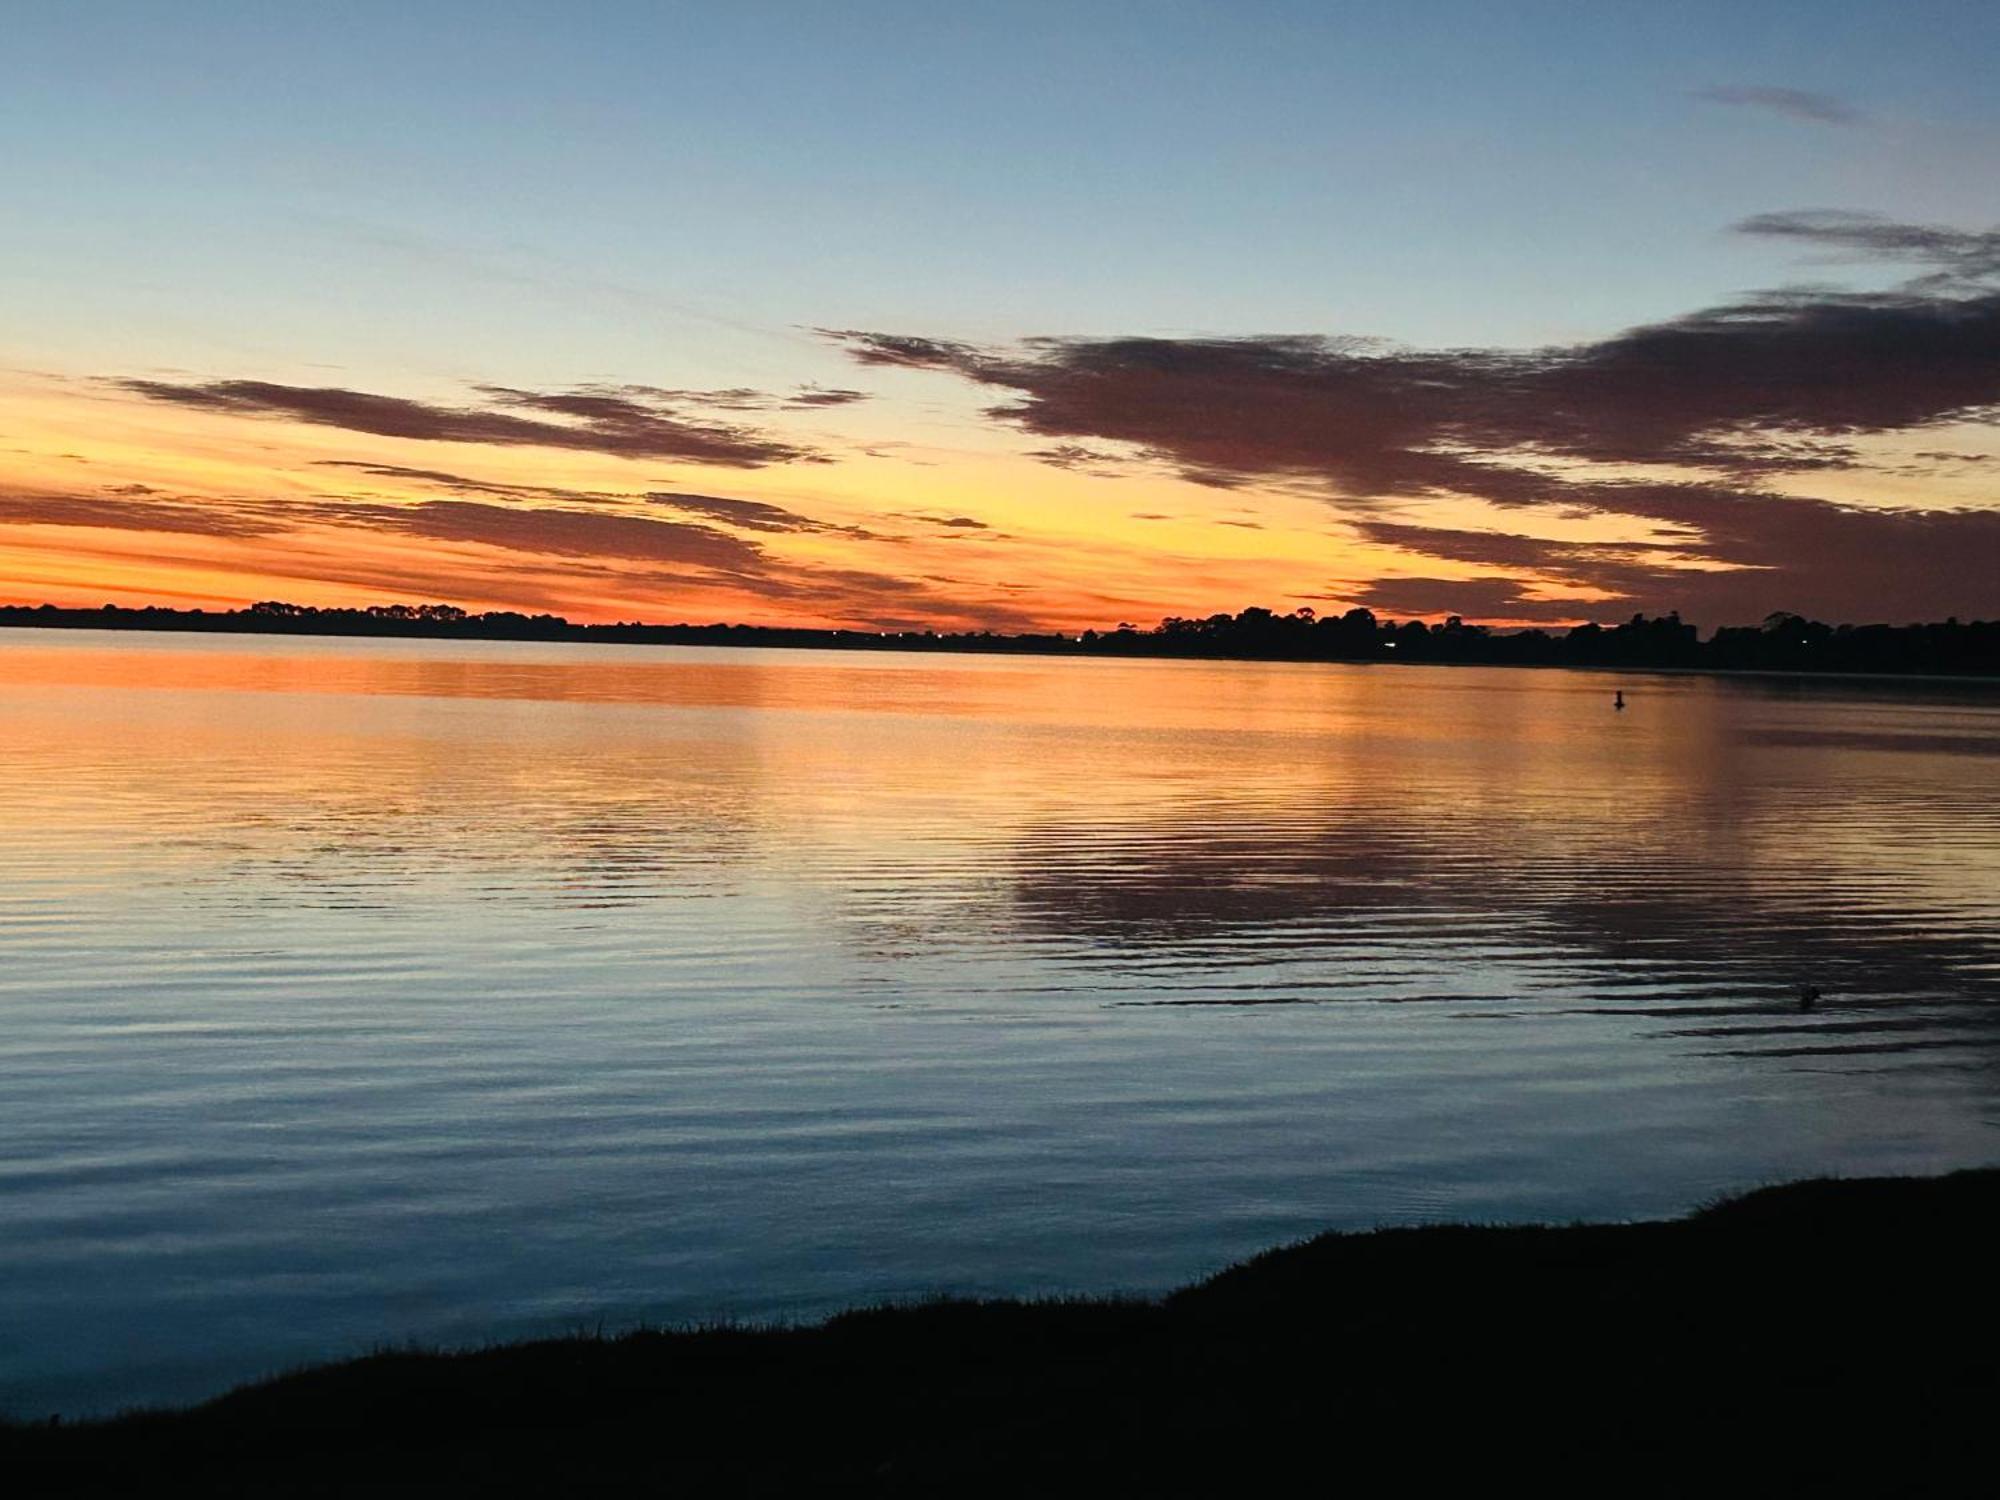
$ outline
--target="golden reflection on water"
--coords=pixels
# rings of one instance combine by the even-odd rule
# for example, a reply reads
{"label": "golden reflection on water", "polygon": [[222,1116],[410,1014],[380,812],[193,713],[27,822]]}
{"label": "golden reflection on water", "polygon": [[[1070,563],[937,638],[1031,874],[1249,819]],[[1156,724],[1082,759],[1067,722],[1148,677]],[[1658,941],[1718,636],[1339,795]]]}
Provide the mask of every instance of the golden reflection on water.
{"label": "golden reflection on water", "polygon": [[513,645],[13,634],[0,654],[0,747],[14,764],[71,773],[16,779],[0,809],[57,845],[66,819],[81,831],[261,828],[267,841],[325,822],[363,840],[371,826],[423,839],[422,818],[448,818],[459,857],[567,858],[585,883],[598,860],[710,860],[760,849],[810,862],[833,839],[851,860],[901,847],[937,854],[945,877],[962,845],[984,863],[1000,843],[1085,852],[1156,845],[1164,862],[1199,860],[1206,883],[1254,884],[1257,866],[1347,854],[1352,863],[1483,870],[1496,882],[1525,865],[1573,864],[1577,890],[1635,867],[1731,870],[1765,888],[1797,891],[1890,870],[1909,900],[1957,908],[2000,873],[2000,847],[1979,817],[2000,753],[1991,692],[1929,689],[1911,697],[1692,677],[1648,678],[1625,715],[1605,711],[1614,679],[1591,674]]}

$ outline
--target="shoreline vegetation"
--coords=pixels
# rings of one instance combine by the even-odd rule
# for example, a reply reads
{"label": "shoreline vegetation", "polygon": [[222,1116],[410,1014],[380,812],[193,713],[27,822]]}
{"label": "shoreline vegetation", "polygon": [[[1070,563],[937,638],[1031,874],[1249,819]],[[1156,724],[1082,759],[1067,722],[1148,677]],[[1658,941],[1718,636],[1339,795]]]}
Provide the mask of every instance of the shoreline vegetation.
{"label": "shoreline vegetation", "polygon": [[1755,1191],[1674,1220],[1612,1225],[1405,1228],[1330,1234],[1269,1252],[1157,1300],[945,1301],[855,1311],[807,1328],[722,1327],[566,1338],[455,1353],[389,1352],[278,1376],[194,1408],[59,1425],[43,1418],[0,1427],[0,1472],[34,1476],[32,1493],[371,1494],[1015,1494],[1260,1493],[1305,1463],[1315,1490],[1394,1482],[1400,1492],[1523,1478],[1541,1489],[1637,1493],[1947,1493],[1958,1458],[1982,1453],[2000,1364],[1994,1265],[2000,1168],[1929,1178],[1814,1180]]}
{"label": "shoreline vegetation", "polygon": [[788,648],[1110,657],[1588,667],[1600,669],[1731,671],[2000,677],[2000,621],[1830,625],[1783,611],[1756,626],[1719,628],[1706,637],[1675,614],[1605,626],[1588,622],[1558,634],[1538,629],[1503,631],[1451,617],[1441,624],[1380,619],[1364,608],[1322,617],[1307,607],[1285,615],[1258,607],[1196,619],[1170,617],[1149,630],[1123,623],[1113,630],[1063,634],[810,629],[732,624],[575,624],[559,616],[501,611],[475,614],[444,604],[325,608],[265,600],[240,610],[0,605],[0,627]]}

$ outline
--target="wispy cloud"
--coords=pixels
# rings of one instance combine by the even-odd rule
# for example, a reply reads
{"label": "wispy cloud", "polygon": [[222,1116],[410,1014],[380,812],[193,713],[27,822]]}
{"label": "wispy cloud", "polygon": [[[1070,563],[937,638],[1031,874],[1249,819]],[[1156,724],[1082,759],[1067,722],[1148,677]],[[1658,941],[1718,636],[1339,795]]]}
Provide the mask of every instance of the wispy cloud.
{"label": "wispy cloud", "polygon": [[949,530],[985,531],[991,529],[987,523],[965,515],[945,516],[915,512],[897,512],[897,518]]}
{"label": "wispy cloud", "polygon": [[314,461],[315,467],[352,471],[388,481],[398,488],[411,486],[513,499],[545,498],[577,501],[610,498],[603,493],[562,487],[523,485],[473,478],[442,470],[361,461],[328,459]]}
{"label": "wispy cloud", "polygon": [[529,446],[592,452],[627,458],[677,461],[742,468],[824,459],[824,455],[753,427],[684,416],[670,394],[639,387],[586,386],[554,392],[490,385],[477,387],[484,405],[455,407],[338,387],[304,387],[235,378],[186,385],[145,379],[122,379],[112,384],[135,394],[192,409],[248,416],[274,417],[406,440],[500,446]]}
{"label": "wispy cloud", "polygon": [[1118,477],[1133,471],[1132,461],[1117,454],[1076,443],[1062,443],[1030,451],[1026,456],[1053,467],[1105,477]]}
{"label": "wispy cloud", "polygon": [[1839,210],[1796,210],[1751,216],[1733,227],[1743,234],[1794,243],[1822,251],[1832,259],[1871,260],[1928,268],[1906,285],[1906,290],[1923,293],[1975,292],[2000,282],[2000,229],[1966,230],[1946,226],[1901,222],[1876,214]]}
{"label": "wispy cloud", "polygon": [[1759,85],[1715,85],[1696,91],[1695,97],[1716,103],[1767,110],[1793,119],[1823,124],[1850,126],[1864,123],[1867,117],[1861,110],[1834,95],[1786,87]]}
{"label": "wispy cloud", "polygon": [[844,535],[859,540],[874,539],[875,534],[864,528],[825,522],[768,502],[676,492],[649,492],[643,497],[649,503],[708,518],[747,530],[762,532]]}
{"label": "wispy cloud", "polygon": [[800,389],[783,400],[780,404],[784,407],[794,409],[828,408],[855,404],[869,399],[868,393],[858,390],[846,388],[823,388],[807,386]]}

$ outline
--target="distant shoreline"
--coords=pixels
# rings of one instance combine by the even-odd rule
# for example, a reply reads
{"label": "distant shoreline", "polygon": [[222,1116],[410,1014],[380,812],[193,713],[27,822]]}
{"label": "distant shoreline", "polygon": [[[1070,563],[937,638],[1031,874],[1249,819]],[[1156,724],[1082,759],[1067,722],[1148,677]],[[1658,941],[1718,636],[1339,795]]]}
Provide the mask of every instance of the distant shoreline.
{"label": "distant shoreline", "polygon": [[[1273,1251],[1157,1300],[946,1301],[852,1312],[813,1327],[696,1329],[560,1339],[453,1353],[391,1352],[281,1375],[193,1408],[57,1426],[40,1419],[0,1425],[0,1464],[43,1477],[35,1493],[198,1492],[427,1493],[632,1491],[669,1477],[692,1493],[1139,1493],[1135,1484],[1217,1483],[1338,1430],[1342,1463],[1448,1464],[1424,1445],[1531,1432],[1548,1416],[1571,1425],[1537,1460],[1541,1477],[1602,1477],[1605,1462],[1667,1464],[1632,1476],[1647,1494],[1697,1489],[1746,1437],[1766,1444],[1777,1473],[1846,1486],[1864,1460],[1844,1429],[1861,1416],[1894,1439],[1897,1403],[1922,1390],[1923,1441],[1891,1445],[1883,1478],[1937,1482],[1955,1393],[1979,1392],[1976,1413],[2000,1384],[2000,1301],[1990,1274],[2000,1219],[2000,1168],[1936,1177],[1806,1181],[1749,1193],[1673,1221],[1572,1226],[1439,1226],[1331,1234]],[[1467,1472],[1484,1471],[1488,1455],[1466,1451]]]}
{"label": "distant shoreline", "polygon": [[1694,627],[1673,616],[1652,620],[1639,616],[1617,627],[1581,626],[1560,637],[1534,630],[1498,635],[1481,625],[1379,622],[1364,610],[1326,619],[1253,610],[1196,621],[1169,619],[1153,630],[1002,635],[989,632],[868,631],[722,624],[575,624],[559,617],[495,613],[471,615],[442,606],[323,610],[277,604],[223,612],[145,608],[66,609],[46,606],[0,606],[0,628],[305,637],[806,649],[1084,658],[1583,668],[1587,670],[1955,680],[2000,678],[2000,620],[1901,626],[1829,626],[1781,614],[1759,629],[1724,627],[1703,642]]}

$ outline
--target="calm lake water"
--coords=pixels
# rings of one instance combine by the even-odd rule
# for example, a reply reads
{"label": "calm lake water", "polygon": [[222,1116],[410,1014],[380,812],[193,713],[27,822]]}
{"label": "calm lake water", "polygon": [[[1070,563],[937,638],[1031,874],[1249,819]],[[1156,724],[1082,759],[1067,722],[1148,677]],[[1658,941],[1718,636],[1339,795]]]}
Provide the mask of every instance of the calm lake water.
{"label": "calm lake water", "polygon": [[396,1341],[465,1342],[647,1321],[808,1316],[888,1296],[1160,1289],[1330,1225],[1662,1215],[1731,1189],[1804,1174],[1933,1170],[2000,1160],[2000,691],[1990,686],[1303,665],[1157,663],[491,644],[0,633],[0,1410],[26,1415],[198,1397],[274,1369]]}

